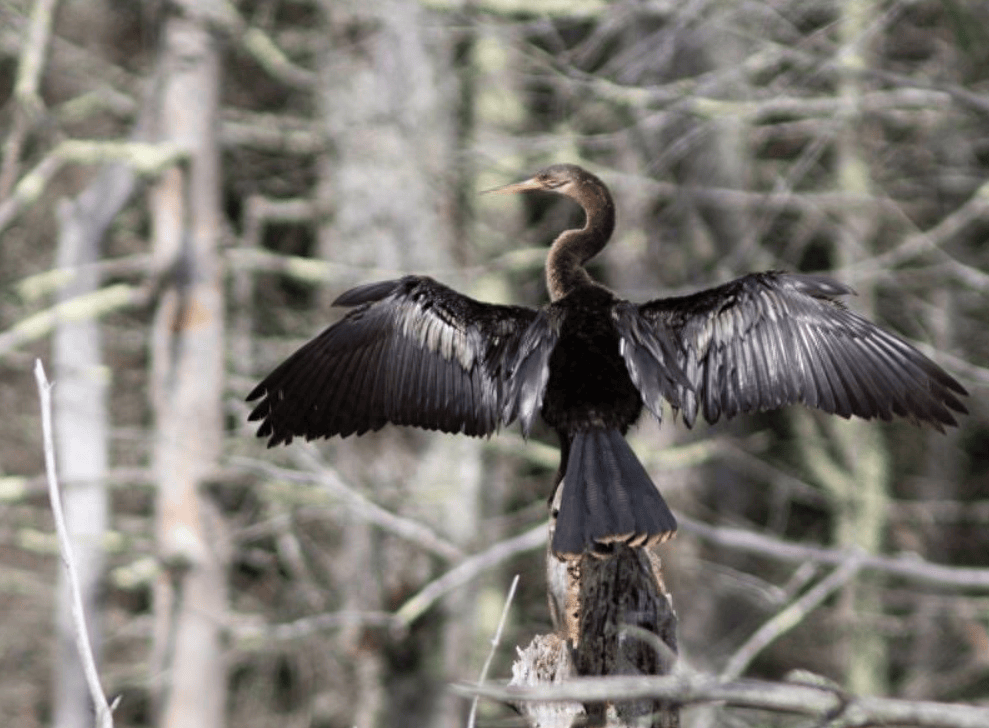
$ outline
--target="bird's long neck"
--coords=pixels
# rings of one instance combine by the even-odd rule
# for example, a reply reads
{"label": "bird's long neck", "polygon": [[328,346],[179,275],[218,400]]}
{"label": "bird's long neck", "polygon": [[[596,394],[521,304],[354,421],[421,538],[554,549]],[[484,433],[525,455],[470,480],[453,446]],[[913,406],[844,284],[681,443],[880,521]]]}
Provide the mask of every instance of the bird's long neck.
{"label": "bird's long neck", "polygon": [[548,255],[546,265],[547,287],[552,301],[558,300],[579,287],[593,285],[593,281],[583,266],[605,247],[613,231],[615,223],[614,206],[607,188],[602,184],[587,185],[574,197],[584,209],[586,217],[584,228],[567,230],[555,240]]}

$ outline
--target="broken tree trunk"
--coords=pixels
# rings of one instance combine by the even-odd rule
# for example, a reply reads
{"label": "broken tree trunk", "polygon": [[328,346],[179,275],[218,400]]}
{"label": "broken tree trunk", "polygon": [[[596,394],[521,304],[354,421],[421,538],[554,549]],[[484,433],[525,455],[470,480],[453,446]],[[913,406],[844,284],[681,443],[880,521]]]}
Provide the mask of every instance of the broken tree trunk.
{"label": "broken tree trunk", "polygon": [[[525,686],[557,684],[578,676],[637,675],[667,675],[676,664],[676,616],[662,577],[661,561],[650,549],[619,545],[606,557],[588,554],[561,561],[547,548],[547,578],[551,611],[556,633],[537,636],[521,654],[513,667],[512,685]],[[575,724],[613,728],[638,727],[679,728],[679,706],[666,701],[640,700],[623,701],[618,697],[607,703],[522,703],[516,707],[532,726],[543,728],[568,728]]]}

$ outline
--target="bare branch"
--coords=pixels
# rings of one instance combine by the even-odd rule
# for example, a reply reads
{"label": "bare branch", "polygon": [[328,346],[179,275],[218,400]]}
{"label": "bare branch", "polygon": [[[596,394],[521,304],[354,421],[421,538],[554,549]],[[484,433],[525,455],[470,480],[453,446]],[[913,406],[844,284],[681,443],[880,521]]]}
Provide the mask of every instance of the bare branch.
{"label": "bare branch", "polygon": [[37,0],[32,9],[26,40],[20,60],[15,88],[15,95],[20,104],[40,103],[39,89],[45,56],[50,38],[54,15],[58,0]]}
{"label": "bare branch", "polygon": [[89,165],[119,163],[128,165],[139,175],[155,176],[189,155],[187,150],[181,144],[162,142],[120,141],[108,141],[76,139],[62,141],[51,153],[66,162]]}
{"label": "bare branch", "polygon": [[201,19],[214,28],[229,35],[273,78],[291,87],[306,90],[312,89],[316,82],[316,72],[303,68],[292,62],[270,37],[258,28],[249,25],[241,15],[234,3],[226,0],[212,0],[208,2],[193,2],[189,0],[177,0],[176,4],[189,17]]}
{"label": "bare branch", "polygon": [[326,149],[327,141],[314,122],[308,119],[268,113],[251,112],[240,109],[229,109],[224,112],[220,132],[220,139],[223,146],[228,147],[244,146],[274,153],[297,155],[312,155],[321,153]]}
{"label": "bare branch", "polygon": [[94,274],[101,277],[112,276],[147,275],[152,269],[152,255],[145,253],[137,253],[130,255],[115,257],[88,264],[58,267],[31,275],[14,284],[15,289],[20,297],[29,302],[58,291],[72,282],[77,275]]}
{"label": "bare branch", "polygon": [[345,271],[350,272],[355,267],[331,263],[308,257],[281,255],[256,249],[244,249],[234,248],[226,251],[226,256],[232,267],[239,269],[250,269],[276,272],[302,282],[313,284],[322,284]]}
{"label": "bare branch", "polygon": [[40,358],[35,363],[35,377],[40,397],[46,469],[49,494],[62,562],[66,571],[71,597],[71,609],[76,641],[88,686],[97,714],[97,724],[102,728],[113,728],[112,707],[107,702],[99,678],[86,626],[86,619],[70,539],[63,514],[56,472],[54,443],[51,418],[51,389],[53,385],[48,382]]}
{"label": "bare branch", "polygon": [[535,549],[545,544],[547,537],[547,526],[543,523],[519,535],[502,541],[481,552],[466,559],[439,578],[428,584],[416,594],[405,602],[396,612],[396,616],[406,625],[410,625],[429,609],[435,602],[451,591],[466,584],[497,565],[521,553]]}
{"label": "bare branch", "polygon": [[63,161],[50,153],[33,168],[22,177],[9,196],[5,197],[0,204],[0,231],[6,228],[15,217],[26,207],[35,201],[42,193],[51,179],[62,167]]}
{"label": "bare branch", "polygon": [[669,676],[653,677],[619,677],[576,679],[561,684],[522,688],[487,685],[453,685],[455,692],[469,696],[476,695],[510,703],[526,701],[569,701],[598,702],[643,699],[661,699],[681,704],[722,703],[731,706],[814,716],[827,720],[827,725],[859,726],[876,725],[907,725],[931,728],[982,728],[989,723],[989,708],[965,705],[864,696],[858,697],[847,695],[828,685],[746,680],[725,681],[706,674],[682,671]]}
{"label": "bare branch", "polygon": [[796,626],[829,596],[846,584],[856,576],[862,565],[862,554],[854,553],[845,562],[824,579],[765,623],[734,653],[722,670],[720,676],[724,681],[740,677],[751,662],[762,650],[778,638]]}
{"label": "bare branch", "polygon": [[[678,513],[678,520],[683,531],[720,546],[756,554],[779,561],[792,562],[811,562],[836,565],[842,565],[852,556],[852,552],[819,546],[811,546],[789,542],[742,529],[706,524]],[[989,569],[958,567],[932,563],[913,553],[905,553],[898,556],[890,557],[871,555],[862,555],[860,569],[864,571],[876,571],[918,583],[943,588],[985,591],[989,588]]]}
{"label": "bare branch", "polygon": [[[552,18],[558,16],[571,20],[576,19],[589,19],[602,18],[609,10],[609,3],[602,0],[541,0],[537,6],[540,17]],[[474,0],[471,6],[473,10],[488,15],[514,18],[520,15],[524,16],[532,12],[534,6],[525,0]],[[435,11],[444,12],[461,12],[463,5],[449,0],[423,0],[423,5]]]}
{"label": "bare branch", "polygon": [[317,76],[315,72],[300,66],[291,61],[288,57],[266,33],[256,27],[247,27],[240,38],[242,46],[271,76],[290,86],[305,90],[311,89],[315,85]]}
{"label": "bare branch", "polygon": [[187,151],[175,144],[156,144],[137,142],[124,142],[81,140],[65,140],[49,153],[18,182],[11,195],[0,203],[0,231],[7,227],[23,210],[38,199],[56,173],[67,163],[73,163],[93,165],[118,162],[131,165],[138,173],[145,175],[156,175],[186,155]]}
{"label": "bare branch", "polygon": [[0,356],[4,356],[21,345],[49,334],[59,321],[99,317],[115,310],[142,303],[146,300],[146,289],[124,284],[115,284],[88,294],[84,294],[57,304],[43,311],[34,314],[22,320],[6,331],[0,333]]}
{"label": "bare branch", "polygon": [[[871,273],[887,270],[903,263],[922,253],[933,251],[948,255],[939,249],[947,242],[975,223],[985,222],[989,217],[989,181],[978,189],[965,204],[953,211],[932,228],[905,237],[899,245],[889,251],[855,264],[844,270],[855,274]],[[984,274],[978,278],[977,287],[984,290],[986,280]]]}
{"label": "bare branch", "polygon": [[17,105],[12,129],[3,146],[3,161],[0,167],[0,200],[5,200],[16,176],[22,147],[28,132],[35,121],[40,115],[43,105],[39,92],[39,88],[53,23],[53,19],[58,0],[37,0],[33,7],[25,41],[20,58],[14,92]]}
{"label": "bare branch", "polygon": [[456,546],[422,523],[399,516],[371,501],[345,482],[332,468],[310,456],[305,459],[309,472],[288,470],[257,460],[241,457],[232,458],[233,464],[240,464],[273,477],[297,483],[319,483],[332,495],[343,500],[356,517],[378,526],[384,530],[418,545],[425,550],[449,561],[455,561],[463,558],[463,552]]}
{"label": "bare branch", "polygon": [[[405,274],[402,270],[333,262],[302,256],[283,255],[262,250],[233,248],[224,252],[231,265],[243,269],[277,272],[303,282],[324,285],[330,282],[348,279],[352,281],[357,274],[362,277],[393,277]],[[304,202],[294,200],[282,212],[286,215],[283,221],[296,222],[304,222],[303,210]],[[464,269],[429,267],[421,269],[421,274],[436,276],[462,276],[466,273]]]}

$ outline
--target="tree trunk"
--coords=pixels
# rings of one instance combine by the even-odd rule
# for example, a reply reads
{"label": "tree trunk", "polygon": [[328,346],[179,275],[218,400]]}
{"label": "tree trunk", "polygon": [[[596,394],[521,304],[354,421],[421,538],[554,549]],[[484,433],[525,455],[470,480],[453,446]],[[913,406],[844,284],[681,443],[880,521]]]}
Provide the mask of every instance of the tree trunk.
{"label": "tree trunk", "polygon": [[[456,286],[449,274],[457,259],[453,232],[456,216],[448,213],[456,198],[449,188],[455,142],[448,48],[429,37],[429,15],[416,0],[391,0],[379,3],[327,1],[323,3],[328,43],[321,65],[319,101],[331,148],[321,161],[319,201],[333,213],[319,231],[320,253],[325,260],[353,265],[358,279],[382,278],[381,268],[393,275],[445,272],[444,281]],[[351,463],[351,481],[368,484],[390,507],[428,523],[458,544],[468,544],[478,535],[481,485],[480,444],[473,440],[389,428],[376,437],[336,444],[339,459]],[[462,726],[463,702],[438,690],[440,682],[466,673],[474,595],[466,593],[448,596],[444,604],[457,618],[446,620],[430,647],[442,665],[437,674],[391,675],[380,650],[368,648],[360,630],[344,630],[340,649],[353,656],[351,674],[355,724],[361,726],[418,722],[436,726]],[[383,595],[405,587],[405,574],[425,572],[429,567],[417,551],[392,547],[364,523],[348,522],[343,537],[348,563],[339,574],[345,610],[381,610]],[[401,680],[403,690],[384,690],[384,682]],[[340,287],[326,291],[335,298]]]}
{"label": "tree trunk", "polygon": [[154,468],[159,487],[156,536],[162,569],[155,587],[155,675],[161,676],[159,698],[160,726],[213,728],[224,723],[226,676],[220,635],[226,607],[226,550],[222,524],[202,490],[221,452],[224,349],[224,310],[217,249],[220,229],[219,188],[219,158],[217,146],[218,62],[215,42],[205,23],[173,12],[165,22],[163,33],[161,96],[158,133],[161,140],[179,143],[190,151],[187,164],[166,171],[153,193],[154,254],[160,268],[172,274],[156,311],[152,335],[152,387],[157,426],[154,447]]}
{"label": "tree trunk", "polygon": [[[536,636],[514,662],[511,685],[522,687],[558,684],[577,677],[670,675],[677,661],[676,615],[664,582],[660,559],[651,550],[618,545],[607,559],[589,555],[560,561],[547,549],[547,577],[550,606],[556,633]],[[615,701],[604,703],[546,703],[524,702],[516,706],[529,725],[544,728],[569,728],[577,724],[604,728],[680,728],[679,705],[666,701],[641,700]]]}
{"label": "tree trunk", "polygon": [[[103,538],[108,519],[108,497],[104,480],[107,468],[109,429],[107,403],[110,373],[103,364],[100,327],[93,318],[59,323],[54,334],[53,350],[55,386],[53,395],[58,467],[62,482],[62,499],[77,565],[84,609],[89,621],[89,634],[96,658],[99,654],[99,592],[104,569]],[[78,198],[61,206],[57,262],[58,268],[75,271],[73,279],[58,293],[62,301],[97,290],[100,277],[92,266],[99,260],[101,242],[106,229],[134,190],[134,175],[125,165],[106,167]],[[55,666],[55,689],[53,725],[57,728],[82,728],[92,723],[92,706],[73,635],[69,592],[64,570],[59,570],[57,609],[58,647]]]}
{"label": "tree trunk", "polygon": [[[847,422],[832,420],[828,428],[834,435],[841,461],[837,467],[847,475],[839,481],[845,485],[835,494],[838,504],[834,541],[840,548],[857,547],[871,554],[880,553],[887,532],[890,497],[890,465],[887,447],[878,424],[858,420]],[[875,13],[871,2],[853,0],[840,7],[840,41],[844,49],[841,55],[848,70],[842,74],[839,92],[849,113],[838,138],[838,188],[845,193],[865,197],[873,193],[868,164],[858,145],[862,91],[857,70],[867,65],[864,44]],[[844,590],[839,608],[845,635],[846,688],[856,694],[883,695],[888,692],[888,658],[885,637],[876,629],[874,621],[882,614],[881,596],[876,584],[857,578]],[[842,269],[861,258],[875,238],[878,221],[874,212],[847,210],[839,227],[840,236],[836,251],[835,268]],[[872,319],[874,294],[859,284],[860,299],[857,308]]]}

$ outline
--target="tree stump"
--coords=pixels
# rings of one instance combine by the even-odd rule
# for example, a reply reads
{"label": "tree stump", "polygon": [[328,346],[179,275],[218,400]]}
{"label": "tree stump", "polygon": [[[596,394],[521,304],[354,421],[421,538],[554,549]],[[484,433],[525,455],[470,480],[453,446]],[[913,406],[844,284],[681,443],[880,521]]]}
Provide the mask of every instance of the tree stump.
{"label": "tree stump", "polygon": [[[512,685],[527,686],[559,683],[576,676],[639,675],[665,675],[671,672],[676,662],[676,616],[662,577],[660,558],[648,549],[617,545],[606,554],[586,554],[574,559],[560,560],[547,549],[547,579],[551,614],[556,628],[555,634],[537,636],[520,654],[513,668]],[[667,701],[617,699],[606,703],[527,703],[516,706],[531,726],[543,728],[569,728],[574,725],[603,726],[607,728],[642,727],[679,728],[679,707]]]}

